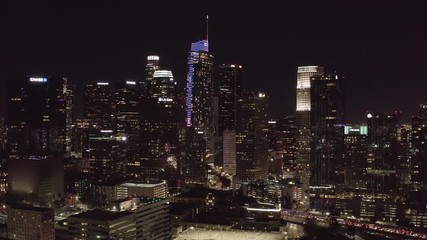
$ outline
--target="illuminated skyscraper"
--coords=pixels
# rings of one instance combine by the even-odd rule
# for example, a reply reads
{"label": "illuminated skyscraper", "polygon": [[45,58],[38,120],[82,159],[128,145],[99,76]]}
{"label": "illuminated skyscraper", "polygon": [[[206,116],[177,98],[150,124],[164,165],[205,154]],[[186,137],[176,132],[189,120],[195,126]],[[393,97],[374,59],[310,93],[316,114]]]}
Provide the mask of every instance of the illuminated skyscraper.
{"label": "illuminated skyscraper", "polygon": [[142,105],[141,126],[141,163],[142,173],[144,177],[159,178],[167,180],[177,172],[177,166],[176,164],[178,156],[178,126],[179,124],[177,116],[178,107],[177,100],[176,84],[171,71],[163,70],[158,70],[154,72],[151,82],[151,94],[143,98]]}
{"label": "illuminated skyscraper", "polygon": [[297,153],[296,158],[298,173],[299,177],[301,178],[302,188],[304,196],[308,193],[309,181],[309,172],[310,150],[310,138],[311,134],[310,117],[311,102],[310,79],[312,76],[322,75],[324,70],[323,67],[317,66],[304,66],[298,67],[297,76],[297,92],[296,101],[296,121],[298,133],[297,136]]}
{"label": "illuminated skyscraper", "polygon": [[367,185],[368,191],[375,193],[395,193],[398,188],[398,183],[396,174],[398,166],[398,159],[399,145],[398,136],[400,113],[398,112],[393,112],[389,113],[367,113],[368,139],[368,151],[367,162],[368,166],[367,173]]}
{"label": "illuminated skyscraper", "polygon": [[362,126],[346,125],[344,128],[344,159],[345,179],[345,183],[346,187],[366,189],[366,179],[367,159],[367,138],[368,130],[367,126]]}
{"label": "illuminated skyscraper", "polygon": [[188,60],[188,65],[189,69],[187,77],[186,115],[186,126],[188,127],[186,137],[186,159],[183,163],[183,171],[186,181],[197,182],[201,182],[206,179],[205,172],[207,162],[211,161],[212,157],[208,159],[207,156],[214,152],[214,93],[213,70],[213,55],[209,53],[208,42],[207,37],[206,40],[202,40],[191,44]]}
{"label": "illuminated skyscraper", "polygon": [[342,159],[343,151],[343,140],[344,96],[342,86],[342,78],[336,74],[327,74],[329,75],[315,76],[311,77],[310,84],[311,99],[310,112],[310,123],[312,136],[311,140],[310,157],[310,186],[316,186],[335,185],[343,183],[343,163]]}
{"label": "illuminated skyscraper", "polygon": [[112,87],[109,82],[104,81],[100,82],[87,82],[85,86],[85,117],[89,122],[92,128],[99,129],[112,129]]}
{"label": "illuminated skyscraper", "polygon": [[139,141],[139,120],[140,116],[139,112],[140,108],[140,95],[135,81],[127,81],[118,83],[114,91],[112,100],[112,105],[114,118],[115,128],[116,133],[121,134],[128,136],[128,141],[136,145]]}
{"label": "illuminated skyscraper", "polygon": [[266,180],[268,176],[268,141],[267,137],[268,131],[268,96],[264,93],[256,93],[248,92],[242,94],[238,101],[238,115],[236,137],[236,153],[237,157],[236,162],[236,175],[238,180],[245,181]]}
{"label": "illuminated skyscraper", "polygon": [[212,77],[213,69],[213,55],[208,52],[208,40],[202,40],[192,44],[190,54],[188,59],[189,71],[187,77],[187,112],[186,123],[188,127],[194,127],[195,131],[207,134],[213,130],[213,107],[214,85]]}
{"label": "illuminated skyscraper", "polygon": [[242,67],[241,65],[231,64],[228,65],[224,64],[219,67],[219,125],[218,134],[222,135],[224,130],[228,129],[231,130],[235,129],[236,123],[236,113],[238,97],[240,97],[242,93],[242,89],[241,85],[242,80],[241,77]]}
{"label": "illuminated skyscraper", "polygon": [[44,156],[48,155],[63,156],[66,150],[66,138],[67,114],[70,114],[70,106],[68,106],[67,93],[69,91],[66,78],[51,77],[14,77],[9,79],[8,92],[9,107],[7,119],[9,131],[8,138],[9,149],[11,158],[17,158],[30,155]]}
{"label": "illuminated skyscraper", "polygon": [[145,69],[145,82],[141,85],[143,85],[142,88],[144,89],[144,93],[150,95],[152,94],[152,81],[154,76],[154,72],[160,70],[159,60],[160,60],[159,56],[151,55],[149,56],[147,56],[147,63]]}

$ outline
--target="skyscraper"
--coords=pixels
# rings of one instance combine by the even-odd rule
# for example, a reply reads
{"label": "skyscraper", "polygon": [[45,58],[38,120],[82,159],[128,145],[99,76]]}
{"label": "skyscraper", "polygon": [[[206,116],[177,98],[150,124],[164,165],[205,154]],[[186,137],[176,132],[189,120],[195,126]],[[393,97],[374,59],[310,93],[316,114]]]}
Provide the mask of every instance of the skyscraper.
{"label": "skyscraper", "polygon": [[206,40],[202,40],[191,44],[188,60],[188,65],[189,69],[187,77],[186,115],[186,124],[187,128],[186,139],[186,158],[183,165],[183,171],[186,181],[197,182],[204,182],[207,162],[211,160],[206,157],[214,152],[214,93],[213,70],[213,55],[209,53],[208,42],[207,37]]}
{"label": "skyscraper", "polygon": [[343,151],[343,140],[344,96],[342,86],[342,78],[335,74],[327,74],[329,75],[315,76],[311,77],[310,84],[311,95],[310,118],[311,131],[312,135],[311,141],[310,166],[310,186],[321,186],[343,184],[343,163],[342,159]]}
{"label": "skyscraper", "polygon": [[7,225],[8,237],[11,239],[30,239],[51,240],[55,240],[54,219],[54,209],[31,207],[33,206],[13,206],[8,209],[7,214]]}
{"label": "skyscraper", "polygon": [[344,128],[344,165],[345,177],[344,179],[346,187],[355,188],[366,189],[366,181],[367,159],[367,147],[368,129],[366,125],[346,125]]}
{"label": "skyscraper", "polygon": [[188,127],[194,127],[197,132],[200,132],[206,135],[213,131],[213,107],[214,85],[212,77],[213,69],[213,55],[208,52],[208,40],[202,40],[198,42],[192,43],[188,61],[189,71],[187,77],[187,112],[186,123]]}
{"label": "skyscraper", "polygon": [[91,128],[98,129],[112,129],[112,87],[109,82],[103,81],[97,82],[87,82],[85,85],[85,117],[90,122]]}
{"label": "skyscraper", "polygon": [[398,152],[399,148],[398,135],[400,112],[380,113],[373,113],[369,112],[367,115],[368,137],[368,154],[367,161],[368,167],[367,171],[368,185],[368,191],[375,193],[396,193],[398,183],[396,174],[398,166]]}
{"label": "skyscraper", "polygon": [[318,75],[322,75],[324,71],[323,67],[317,66],[301,66],[303,67],[298,67],[297,74],[296,117],[296,121],[298,133],[297,142],[297,152],[296,159],[298,172],[298,176],[300,177],[302,185],[301,185],[304,196],[307,196],[309,187],[309,179],[310,143],[311,130],[310,121],[311,99],[310,82],[310,78]]}
{"label": "skyscraper", "polygon": [[9,149],[11,158],[17,158],[30,155],[44,156],[49,155],[64,156],[66,149],[66,132],[67,116],[70,112],[69,106],[66,105],[69,103],[66,96],[69,91],[66,78],[52,77],[13,77],[9,79],[8,96],[9,103],[8,116],[8,125],[9,129],[8,135]]}
{"label": "skyscraper", "polygon": [[236,174],[238,180],[243,181],[266,180],[268,175],[268,141],[267,137],[268,131],[268,96],[264,93],[259,93],[247,92],[242,94],[238,101],[238,115],[239,117],[237,121],[236,142],[237,165]]}
{"label": "skyscraper", "polygon": [[236,123],[236,114],[238,97],[240,97],[242,93],[242,86],[241,88],[242,80],[242,66],[234,64],[224,64],[219,66],[219,125],[218,134],[221,136],[224,130],[228,129],[231,130],[235,129]]}
{"label": "skyscraper", "polygon": [[153,76],[155,71],[160,70],[160,66],[159,63],[160,59],[159,56],[154,55],[150,55],[148,56],[147,57],[147,63],[145,69],[145,82],[140,84],[143,91],[144,95],[146,94],[151,95],[152,93],[152,81],[154,76]]}
{"label": "skyscraper", "polygon": [[158,70],[153,73],[153,77],[151,81],[151,92],[149,96],[144,97],[142,102],[141,127],[141,161],[142,173],[144,177],[157,178],[173,181],[170,177],[174,176],[177,171],[176,161],[179,157],[178,148],[178,129],[179,123],[177,119],[177,115],[178,109],[176,85],[171,71],[163,70]]}

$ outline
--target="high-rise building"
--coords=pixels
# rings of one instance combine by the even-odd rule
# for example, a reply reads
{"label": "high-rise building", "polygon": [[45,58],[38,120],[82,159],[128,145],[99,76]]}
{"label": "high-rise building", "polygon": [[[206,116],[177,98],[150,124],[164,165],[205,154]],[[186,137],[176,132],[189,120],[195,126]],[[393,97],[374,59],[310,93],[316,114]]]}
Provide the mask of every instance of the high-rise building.
{"label": "high-rise building", "polygon": [[427,200],[425,192],[426,192],[427,180],[427,164],[424,159],[427,159],[427,104],[420,104],[418,115],[412,117],[412,136],[411,140],[412,150],[412,155],[411,162],[409,170],[410,170],[411,180],[409,190],[410,188],[410,200],[415,204],[424,208],[425,204]]}
{"label": "high-rise building", "polygon": [[186,126],[188,127],[186,137],[187,143],[186,158],[182,164],[183,172],[186,181],[197,182],[204,181],[207,163],[209,154],[214,152],[214,92],[213,69],[213,55],[209,53],[208,44],[208,40],[202,40],[191,44],[191,48],[189,53],[188,62],[189,69],[187,77],[186,116]]}
{"label": "high-rise building", "polygon": [[237,115],[236,116],[238,98],[242,93],[241,81],[242,83],[242,66],[234,64],[224,64],[219,66],[219,125],[218,134],[221,136],[226,129],[232,130],[236,128],[236,121]]}
{"label": "high-rise building", "polygon": [[76,86],[67,79],[64,79],[64,96],[66,107],[65,106],[66,116],[66,125],[65,140],[66,148],[65,152],[67,157],[70,157],[72,152],[72,135],[73,131],[74,115],[74,95],[76,90]]}
{"label": "high-rise building", "polygon": [[12,206],[7,209],[7,224],[8,238],[13,239],[30,239],[51,240],[55,240],[54,217],[54,210],[52,209],[34,207],[30,206]]}
{"label": "high-rise building", "polygon": [[367,159],[367,138],[368,130],[367,126],[363,125],[346,125],[344,128],[344,158],[345,186],[352,188],[366,189],[366,181]]}
{"label": "high-rise building", "polygon": [[109,82],[103,81],[97,82],[87,82],[85,85],[85,118],[89,121],[91,128],[98,129],[112,129],[112,87]]}
{"label": "high-rise building", "polygon": [[296,120],[294,116],[288,116],[284,118],[280,118],[277,122],[276,133],[276,139],[275,148],[278,153],[282,155],[283,163],[284,167],[290,170],[294,168],[296,163],[296,143],[297,131]]}
{"label": "high-rise building", "polygon": [[223,131],[222,139],[223,137],[223,171],[227,173],[231,176],[235,176],[236,174],[236,169],[237,165],[236,158],[236,134],[235,130],[229,130],[227,129]]}
{"label": "high-rise building", "polygon": [[88,172],[97,176],[102,180],[116,180],[122,178],[126,172],[127,160],[128,140],[126,135],[114,134],[113,130],[100,130],[97,132],[93,132],[88,135],[88,145],[84,154],[83,158],[88,160]]}
{"label": "high-rise building", "polygon": [[9,161],[8,166],[8,195],[17,200],[22,200],[44,206],[49,206],[55,201],[59,200],[64,197],[64,177],[63,162],[61,157],[37,157],[33,156],[28,158],[23,158],[19,160]]}
{"label": "high-rise building", "polygon": [[369,112],[367,115],[368,137],[368,150],[367,165],[368,163],[367,176],[368,182],[367,187],[369,192],[376,193],[395,193],[397,189],[398,180],[396,175],[398,166],[398,159],[399,145],[398,136],[400,113],[398,112],[384,113],[373,113]]}
{"label": "high-rise building", "polygon": [[238,115],[236,137],[236,153],[237,157],[236,162],[237,168],[236,174],[238,180],[243,181],[266,180],[268,175],[268,141],[267,137],[268,131],[268,96],[264,93],[259,93],[247,92],[242,94],[242,97],[238,101]]}
{"label": "high-rise building", "polygon": [[154,72],[160,70],[160,66],[159,62],[160,60],[159,56],[154,55],[150,55],[148,56],[147,57],[147,63],[145,67],[145,83],[141,84],[143,83],[140,84],[143,90],[145,96],[146,95],[151,95],[152,93],[152,83]]}
{"label": "high-rise building", "polygon": [[310,119],[311,101],[310,78],[314,76],[322,75],[324,71],[323,67],[317,66],[304,66],[298,67],[297,74],[296,106],[296,121],[298,133],[297,138],[297,155],[296,153],[297,171],[298,175],[301,180],[301,186],[304,197],[303,200],[308,194],[310,174],[309,168],[310,156],[310,142],[311,132]]}
{"label": "high-rise building", "polygon": [[124,135],[128,137],[129,142],[136,144],[139,142],[139,128],[140,112],[139,114],[141,96],[139,92],[135,81],[127,81],[118,83],[114,91],[112,99],[112,105],[114,120],[114,129],[116,133]]}
{"label": "high-rise building", "polygon": [[186,144],[185,149],[185,158],[181,165],[183,175],[186,182],[195,183],[204,183],[207,177],[206,151],[206,142],[203,135],[198,133],[192,128],[188,128],[186,132],[185,141]]}
{"label": "high-rise building", "polygon": [[210,134],[213,130],[213,108],[214,84],[212,76],[213,72],[213,55],[208,52],[208,40],[203,40],[198,42],[192,43],[191,49],[188,60],[189,70],[187,77],[187,112],[186,123],[188,127],[194,127],[195,130],[204,134]]}
{"label": "high-rise building", "polygon": [[177,116],[179,106],[177,100],[176,82],[175,82],[171,71],[163,70],[158,70],[153,73],[153,77],[151,81],[151,94],[143,98],[142,102],[141,127],[141,164],[142,174],[144,177],[165,179],[173,181],[176,181],[170,177],[175,177],[178,172],[176,163],[179,158],[178,140],[179,122]]}
{"label": "high-rise building", "polygon": [[311,77],[310,84],[311,95],[310,100],[311,104],[310,109],[310,125],[312,134],[310,151],[310,186],[321,186],[343,184],[343,163],[342,159],[343,151],[343,138],[344,98],[342,86],[342,78],[335,74],[328,75],[316,76]]}
{"label": "high-rise building", "polygon": [[66,148],[66,123],[67,115],[72,112],[66,110],[70,108],[67,94],[71,91],[68,87],[68,82],[66,78],[50,77],[13,77],[9,79],[8,90],[8,112],[7,116],[8,128],[8,141],[10,154],[11,158],[17,158],[30,155],[52,155],[61,156],[65,154]]}
{"label": "high-rise building", "polygon": [[140,119],[141,97],[141,92],[137,85],[137,81],[126,81],[122,82],[118,82],[114,90],[112,106],[113,111],[114,123],[113,129],[117,135],[125,136],[127,139],[127,156],[128,170],[127,174],[134,175],[140,174],[140,168],[136,167],[139,165],[140,129]]}
{"label": "high-rise building", "polygon": [[124,211],[112,211],[101,209],[95,209],[71,216],[68,219],[68,233],[76,239],[86,240],[97,239],[116,239],[129,240],[136,239],[136,224],[134,220],[134,215],[132,212]]}
{"label": "high-rise building", "polygon": [[[229,147],[235,147],[235,143],[230,142],[230,138],[227,139],[229,146],[225,146],[223,135],[226,130],[235,132],[236,128],[237,108],[237,102],[242,93],[241,81],[242,75],[242,66],[235,64],[223,64],[219,66],[218,73],[218,81],[216,81],[215,89],[214,108],[214,126],[215,130],[214,145],[214,165],[221,167],[224,165],[224,148]],[[226,155],[230,156],[229,153]]]}

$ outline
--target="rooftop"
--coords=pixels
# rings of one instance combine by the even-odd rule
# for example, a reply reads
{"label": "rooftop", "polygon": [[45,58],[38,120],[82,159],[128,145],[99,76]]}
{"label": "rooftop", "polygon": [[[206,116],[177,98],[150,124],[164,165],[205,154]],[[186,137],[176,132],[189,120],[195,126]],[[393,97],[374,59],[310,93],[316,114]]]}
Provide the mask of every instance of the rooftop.
{"label": "rooftop", "polygon": [[92,210],[75,215],[69,217],[72,218],[87,219],[91,220],[110,221],[119,219],[133,214],[134,213],[123,211],[124,212],[111,211],[100,209],[94,209],[96,210]]}
{"label": "rooftop", "polygon": [[23,210],[37,212],[43,212],[52,211],[53,213],[53,209],[40,207],[36,207],[29,205],[12,205],[10,208],[10,209]]}

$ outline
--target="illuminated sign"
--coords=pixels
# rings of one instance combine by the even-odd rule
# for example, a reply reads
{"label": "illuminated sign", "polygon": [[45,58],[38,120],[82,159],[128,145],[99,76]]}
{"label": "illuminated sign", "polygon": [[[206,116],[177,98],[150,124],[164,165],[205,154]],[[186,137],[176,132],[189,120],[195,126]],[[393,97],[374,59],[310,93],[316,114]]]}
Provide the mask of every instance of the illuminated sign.
{"label": "illuminated sign", "polygon": [[43,82],[43,83],[47,82],[47,78],[33,78],[35,77],[29,79],[31,83],[32,82]]}
{"label": "illuminated sign", "polygon": [[260,93],[257,95],[261,98],[265,97],[266,96],[265,93]]}
{"label": "illuminated sign", "polygon": [[101,133],[111,133],[114,131],[110,130],[100,130]]}
{"label": "illuminated sign", "polygon": [[159,61],[159,56],[151,55],[149,56],[147,56],[147,60],[150,61]]}
{"label": "illuminated sign", "polygon": [[159,97],[158,100],[160,102],[173,102],[173,99],[169,98],[165,98]]}
{"label": "illuminated sign", "polygon": [[107,82],[97,82],[97,85],[106,86],[110,84]]}
{"label": "illuminated sign", "polygon": [[136,82],[134,81],[126,81],[126,84],[132,85],[136,85]]}

